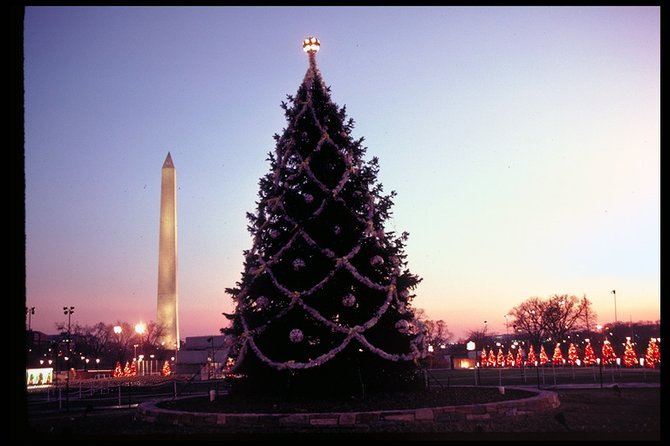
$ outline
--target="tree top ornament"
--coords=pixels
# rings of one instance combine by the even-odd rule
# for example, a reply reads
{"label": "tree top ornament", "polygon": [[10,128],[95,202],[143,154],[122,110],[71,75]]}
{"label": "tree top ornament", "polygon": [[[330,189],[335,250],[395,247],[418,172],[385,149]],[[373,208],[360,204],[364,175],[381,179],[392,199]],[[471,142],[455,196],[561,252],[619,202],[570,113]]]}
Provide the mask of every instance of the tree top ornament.
{"label": "tree top ornament", "polygon": [[304,39],[303,44],[303,51],[311,55],[316,53],[319,51],[320,47],[320,42],[318,38],[314,37],[308,37]]}

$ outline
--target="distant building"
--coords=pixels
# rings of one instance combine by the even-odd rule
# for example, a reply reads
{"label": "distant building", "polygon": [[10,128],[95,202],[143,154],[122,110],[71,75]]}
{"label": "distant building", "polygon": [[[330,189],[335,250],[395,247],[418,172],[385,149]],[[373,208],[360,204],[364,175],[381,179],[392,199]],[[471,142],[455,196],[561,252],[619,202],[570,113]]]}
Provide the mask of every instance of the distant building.
{"label": "distant building", "polygon": [[440,368],[453,369],[470,368],[474,367],[477,360],[477,352],[467,351],[465,344],[448,344],[443,347],[437,348],[431,351],[429,350],[427,361],[427,366],[430,368]]}
{"label": "distant building", "polygon": [[221,373],[221,369],[225,366],[230,349],[230,344],[228,341],[228,336],[222,335],[215,335],[211,336],[206,336],[186,337],[181,349],[176,353],[176,368],[175,372],[179,374],[197,374],[196,379],[206,380],[220,377]]}
{"label": "distant building", "polygon": [[26,346],[29,348],[36,349],[49,348],[51,342],[50,338],[52,337],[42,332],[31,330],[26,330]]}

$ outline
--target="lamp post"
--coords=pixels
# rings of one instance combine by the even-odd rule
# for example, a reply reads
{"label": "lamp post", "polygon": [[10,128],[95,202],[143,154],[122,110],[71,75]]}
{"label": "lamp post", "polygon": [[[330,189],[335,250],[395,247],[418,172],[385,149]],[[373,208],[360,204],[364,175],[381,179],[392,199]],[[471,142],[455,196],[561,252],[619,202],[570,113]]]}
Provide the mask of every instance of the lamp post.
{"label": "lamp post", "polygon": [[31,316],[35,314],[35,307],[26,307],[26,313],[28,317],[28,331],[31,331]]}
{"label": "lamp post", "polygon": [[[144,323],[140,322],[135,325],[135,331],[139,336],[139,343],[141,351],[140,356],[140,361],[137,362],[139,366],[139,362],[143,359],[143,354],[144,348],[142,335],[146,332],[146,326]],[[142,364],[143,369],[143,373],[141,374],[144,374],[144,368],[145,364]]]}
{"label": "lamp post", "polygon": [[112,328],[114,332],[117,336],[117,341],[119,348],[119,354],[118,359],[119,363],[120,363],[122,359],[121,352],[121,339],[122,327],[118,325],[117,325]]}
{"label": "lamp post", "polygon": [[[67,342],[67,346],[68,356],[70,353],[70,348],[71,326],[71,316],[74,311],[75,306],[63,307],[64,314],[68,316],[68,321]],[[69,390],[70,372],[69,363],[66,371],[67,375],[66,376],[66,411],[70,412],[69,411]],[[67,356],[65,359],[68,360]]]}
{"label": "lamp post", "polygon": [[[601,358],[597,358],[596,360],[599,366],[599,370],[600,386],[601,390],[603,387],[603,378],[602,373],[603,363],[604,357],[602,357],[602,346],[601,349]],[[605,337],[603,327],[602,325],[598,325],[597,324],[596,329],[600,331],[603,337],[603,344]]]}
{"label": "lamp post", "polygon": [[210,337],[206,340],[210,343],[210,355],[208,358],[208,380],[212,380],[212,364],[214,360],[213,355],[214,357],[213,338],[214,337]]}
{"label": "lamp post", "polygon": [[466,350],[471,351],[473,355],[474,367],[473,366],[474,376],[475,386],[478,385],[477,373],[478,373],[477,361],[476,344],[474,341],[469,341],[466,345]]}
{"label": "lamp post", "polygon": [[504,316],[506,329],[506,334],[508,338],[509,335],[509,331],[508,316],[506,313]]}
{"label": "lamp post", "polygon": [[616,290],[612,290],[611,293],[613,294],[614,298],[614,307],[615,323],[618,322],[617,316],[616,301]]}

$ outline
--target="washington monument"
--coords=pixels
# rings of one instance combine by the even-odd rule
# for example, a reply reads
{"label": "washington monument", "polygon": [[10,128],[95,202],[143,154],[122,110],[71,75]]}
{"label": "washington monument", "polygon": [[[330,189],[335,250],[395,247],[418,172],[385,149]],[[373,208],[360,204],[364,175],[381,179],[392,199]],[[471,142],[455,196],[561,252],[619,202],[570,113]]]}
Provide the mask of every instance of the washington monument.
{"label": "washington monument", "polygon": [[157,322],[163,329],[163,335],[158,341],[166,350],[179,350],[179,344],[177,273],[177,230],[176,197],[176,171],[169,151],[162,167],[160,215],[157,306]]}

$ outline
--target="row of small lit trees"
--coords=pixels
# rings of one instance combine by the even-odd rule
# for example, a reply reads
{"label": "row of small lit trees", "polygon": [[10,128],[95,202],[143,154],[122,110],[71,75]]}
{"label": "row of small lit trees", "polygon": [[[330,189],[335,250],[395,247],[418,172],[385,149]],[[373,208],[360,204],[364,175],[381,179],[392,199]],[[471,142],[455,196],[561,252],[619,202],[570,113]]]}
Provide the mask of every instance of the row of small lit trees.
{"label": "row of small lit trees", "polygon": [[[126,377],[130,377],[137,376],[137,371],[136,358],[131,363],[127,362],[123,368],[122,367],[120,361],[117,361],[115,369],[112,375],[115,378]],[[171,369],[168,361],[165,359],[161,372],[161,376],[168,376],[172,374]]]}
{"label": "row of small lit trees", "polygon": [[[588,366],[596,364],[602,361],[603,365],[614,364],[617,360],[617,356],[609,340],[605,340],[603,344],[601,358],[597,358],[593,347],[587,338],[583,359],[580,360],[574,343],[569,344],[567,360],[565,359],[561,350],[561,343],[556,343],[551,360],[542,344],[540,348],[538,360],[533,345],[530,345],[525,361],[523,349],[519,346],[515,357],[510,348],[505,356],[501,345],[496,354],[492,346],[488,352],[483,348],[481,352],[479,366],[484,367],[515,367],[545,365],[549,363],[555,365]],[[627,337],[624,349],[623,362],[626,367],[633,367],[637,365],[645,366],[649,368],[656,368],[660,366],[660,357],[659,338],[651,338],[648,344],[644,358],[639,360],[631,342],[631,338]]]}

